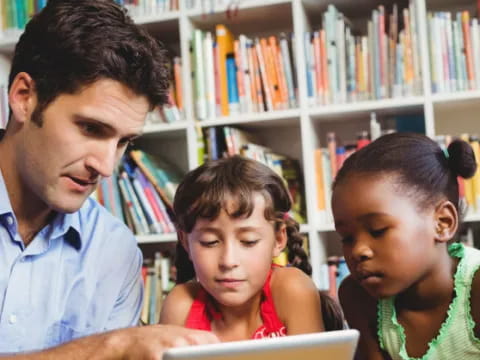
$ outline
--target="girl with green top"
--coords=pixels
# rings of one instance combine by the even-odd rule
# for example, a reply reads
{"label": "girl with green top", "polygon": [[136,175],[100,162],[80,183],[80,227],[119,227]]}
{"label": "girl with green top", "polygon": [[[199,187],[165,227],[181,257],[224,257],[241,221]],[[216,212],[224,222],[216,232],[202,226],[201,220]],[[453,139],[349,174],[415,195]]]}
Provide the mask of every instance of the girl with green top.
{"label": "girl with green top", "polygon": [[341,284],[339,295],[348,324],[362,333],[357,354],[357,359],[436,359],[480,359],[480,276],[477,271],[480,266],[480,251],[452,242],[459,225],[459,190],[457,177],[469,178],[473,176],[477,166],[472,148],[465,142],[455,139],[445,152],[432,140],[425,136],[416,134],[396,133],[379,138],[347,159],[338,174],[333,187],[332,207],[337,231],[342,237],[344,255],[352,275]]}

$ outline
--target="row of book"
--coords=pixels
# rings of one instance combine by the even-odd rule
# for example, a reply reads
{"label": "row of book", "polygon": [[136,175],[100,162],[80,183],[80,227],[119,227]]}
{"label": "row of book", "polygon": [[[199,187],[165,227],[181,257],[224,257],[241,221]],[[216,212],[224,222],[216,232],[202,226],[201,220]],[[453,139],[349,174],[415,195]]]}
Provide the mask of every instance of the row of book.
{"label": "row of book", "polygon": [[[5,32],[23,30],[26,24],[33,15],[41,10],[46,4],[48,0],[2,0],[0,3],[0,32]],[[129,14],[133,17],[149,16],[161,14],[166,12],[178,10],[179,0],[115,0],[115,2],[123,6],[128,10]]]}
{"label": "row of book", "polygon": [[348,141],[341,141],[335,132],[328,132],[326,135],[326,147],[317,148],[314,152],[315,172],[315,176],[317,192],[317,197],[316,201],[318,218],[317,221],[322,224],[329,224],[333,223],[333,219],[330,201],[332,194],[331,188],[334,178],[346,159],[356,151],[366,146],[371,142],[381,136],[396,131],[390,128],[382,129],[380,122],[377,120],[375,112],[370,115],[369,130],[358,131],[356,140]]}
{"label": "row of book", "polygon": [[134,17],[151,16],[158,15],[172,11],[175,11],[179,10],[179,0],[115,0],[115,2],[125,7],[128,11],[130,16]]}
{"label": "row of book", "polygon": [[215,30],[215,36],[210,32],[205,32],[199,29],[194,30],[191,49],[196,117],[200,120],[211,119],[216,117],[242,113],[259,112],[291,108],[296,106],[297,91],[295,71],[291,46],[291,37],[281,33],[279,37],[257,38],[251,39],[244,35],[240,35],[237,40],[225,25],[217,24]]}
{"label": "row of book", "polygon": [[168,100],[167,104],[158,107],[147,115],[146,124],[167,123],[172,123],[184,120],[182,76],[182,62],[180,57],[173,57],[171,65],[171,80],[168,92]]}
{"label": "row of book", "polygon": [[143,324],[157,324],[159,321],[160,313],[163,301],[166,296],[173,287],[175,283],[175,270],[172,264],[169,254],[163,254],[160,252],[155,252],[153,259],[145,259],[142,268],[142,276],[144,283],[144,298],[141,316],[141,320]]}
{"label": "row of book", "polygon": [[[480,213],[480,139],[479,135],[463,134],[459,136],[459,138],[469,143],[474,151],[475,157],[477,164],[477,170],[473,177],[469,179],[458,178],[461,198],[464,198],[468,212]],[[442,149],[447,149],[450,143],[455,137],[448,135],[437,135],[435,139]]]}
{"label": "row of book", "polygon": [[292,216],[300,223],[305,223],[305,211],[303,178],[300,166],[297,160],[288,157],[274,152],[273,150],[263,145],[255,135],[244,130],[233,127],[224,126],[222,127],[210,127],[204,129],[200,140],[201,144],[200,154],[204,154],[201,162],[208,161],[230,156],[241,155],[260,162],[269,167],[284,179],[293,201]]}
{"label": "row of book", "polygon": [[112,213],[126,223],[136,235],[171,233],[176,231],[171,219],[171,208],[174,194],[179,182],[179,178],[176,171],[169,165],[156,159],[140,150],[131,150],[123,159],[117,172],[110,177],[103,180],[97,190],[96,199]]}
{"label": "row of book", "polygon": [[0,33],[6,33],[13,31],[23,30],[26,24],[33,15],[45,7],[47,0],[2,0],[0,3]]}
{"label": "row of book", "polygon": [[[421,91],[422,76],[419,57],[420,51],[420,44],[418,36],[419,20],[415,2],[411,0],[408,8],[403,9],[400,14],[395,3],[391,14],[387,13],[385,7],[381,5],[372,11],[372,16],[368,23],[367,36],[353,36],[354,29],[350,21],[333,5],[329,5],[322,17],[322,28],[316,31],[305,33],[305,53],[307,73],[307,84],[308,96],[311,104],[331,104],[405,96],[419,95]],[[402,22],[404,29],[399,29]]]}
{"label": "row of book", "polygon": [[[341,145],[335,133],[331,132],[327,134],[327,147],[316,149],[314,154],[315,164],[315,173],[317,189],[317,199],[318,221],[323,224],[328,224],[333,222],[330,200],[333,180],[346,158],[380,136],[396,130],[391,129],[387,130],[381,130],[380,125],[373,116],[370,125],[370,131],[363,131],[359,133],[355,143],[347,143],[345,146]],[[473,178],[469,179],[458,178],[460,190],[460,198],[465,202],[467,211],[475,213],[480,212],[480,137],[464,134],[458,138],[468,142],[473,148],[478,166],[477,170]],[[439,135],[434,138],[442,149],[446,149],[453,138],[452,136]]]}
{"label": "row of book", "polygon": [[431,77],[432,81],[432,92],[437,93],[480,89],[480,28],[477,17],[470,19],[470,15],[468,11],[452,13],[448,12],[437,12],[428,14],[429,41]]}

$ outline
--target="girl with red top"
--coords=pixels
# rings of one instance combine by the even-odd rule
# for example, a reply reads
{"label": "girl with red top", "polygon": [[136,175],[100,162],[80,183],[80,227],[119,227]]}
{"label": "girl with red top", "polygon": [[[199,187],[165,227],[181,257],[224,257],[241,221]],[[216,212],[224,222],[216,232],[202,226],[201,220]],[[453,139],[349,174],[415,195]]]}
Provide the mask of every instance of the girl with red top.
{"label": "girl with red top", "polygon": [[[303,240],[298,231],[298,224],[287,215],[292,206],[289,194],[281,178],[269,168],[255,161],[237,156],[208,163],[188,173],[178,188],[174,200],[174,211],[179,241],[177,247],[177,285],[167,297],[163,305],[160,322],[166,324],[173,324],[212,331],[223,341],[230,341],[324,331],[320,295],[315,285],[306,273],[311,273],[311,267],[306,254],[302,247]],[[272,259],[280,254],[286,246],[288,250],[289,262],[295,267],[280,267],[272,265]]]}

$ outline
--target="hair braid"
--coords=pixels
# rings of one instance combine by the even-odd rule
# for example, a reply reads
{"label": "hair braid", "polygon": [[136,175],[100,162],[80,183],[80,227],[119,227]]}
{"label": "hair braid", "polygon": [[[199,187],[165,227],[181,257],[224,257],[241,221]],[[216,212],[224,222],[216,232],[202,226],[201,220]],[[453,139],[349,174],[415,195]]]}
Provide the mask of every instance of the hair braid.
{"label": "hair braid", "polygon": [[299,231],[299,224],[294,220],[289,217],[284,220],[286,227],[287,237],[288,259],[289,263],[305,272],[308,276],[312,274],[312,268],[310,263],[306,252],[303,247],[304,240]]}

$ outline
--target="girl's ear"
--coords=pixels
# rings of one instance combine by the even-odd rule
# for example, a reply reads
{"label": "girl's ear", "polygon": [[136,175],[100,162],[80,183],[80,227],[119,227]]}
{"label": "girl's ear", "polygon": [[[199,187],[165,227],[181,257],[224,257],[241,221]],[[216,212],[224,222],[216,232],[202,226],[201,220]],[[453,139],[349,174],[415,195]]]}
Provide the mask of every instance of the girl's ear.
{"label": "girl's ear", "polygon": [[275,243],[273,251],[273,257],[279,256],[281,252],[285,249],[287,242],[288,238],[285,223],[284,222],[276,232],[275,235]]}
{"label": "girl's ear", "polygon": [[447,242],[453,238],[458,228],[458,213],[454,205],[449,201],[442,201],[437,207],[435,211],[435,240],[439,242]]}
{"label": "girl's ear", "polygon": [[183,248],[190,258],[190,254],[189,249],[187,235],[184,231],[177,229],[177,232],[178,240]]}

